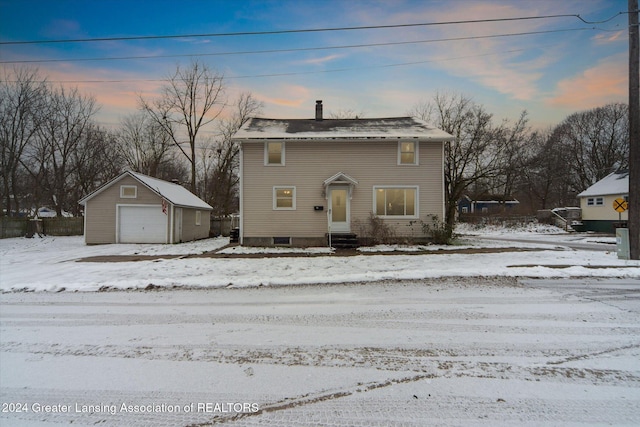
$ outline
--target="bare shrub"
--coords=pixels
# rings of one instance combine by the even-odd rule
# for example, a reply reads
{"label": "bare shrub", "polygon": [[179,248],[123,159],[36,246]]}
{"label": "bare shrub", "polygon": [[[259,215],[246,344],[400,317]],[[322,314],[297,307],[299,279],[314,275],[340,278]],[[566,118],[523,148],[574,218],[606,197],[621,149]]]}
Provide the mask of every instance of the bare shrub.
{"label": "bare shrub", "polygon": [[365,221],[359,220],[354,220],[354,226],[358,231],[359,241],[364,246],[371,246],[379,244],[387,244],[392,243],[397,239],[391,227],[386,224],[382,219],[370,212],[369,218]]}

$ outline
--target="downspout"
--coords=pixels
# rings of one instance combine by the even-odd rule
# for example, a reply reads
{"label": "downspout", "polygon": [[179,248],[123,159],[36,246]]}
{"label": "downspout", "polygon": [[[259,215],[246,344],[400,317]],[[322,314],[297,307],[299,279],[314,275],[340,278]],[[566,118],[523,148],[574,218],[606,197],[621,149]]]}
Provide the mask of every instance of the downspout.
{"label": "downspout", "polygon": [[331,209],[328,209],[327,212],[327,218],[328,238],[328,246],[330,250],[332,247],[332,239],[331,220]]}
{"label": "downspout", "polygon": [[442,204],[442,222],[445,223],[446,221],[446,200],[445,175],[445,147],[446,141],[441,141],[441,168],[442,190],[441,196]]}
{"label": "downspout", "polygon": [[170,220],[169,241],[170,245],[174,243],[174,229],[175,207],[173,203],[171,203],[171,208],[170,212],[171,216]]}
{"label": "downspout", "polygon": [[239,144],[239,172],[240,176],[239,183],[239,216],[240,214],[239,223],[239,230],[238,243],[243,246],[243,239],[244,235],[243,231],[244,213],[243,214],[244,198],[243,193],[244,175],[243,146],[242,141]]}
{"label": "downspout", "polygon": [[87,244],[87,217],[88,205],[88,201],[85,201],[84,205],[83,216],[83,231],[84,235],[85,245]]}

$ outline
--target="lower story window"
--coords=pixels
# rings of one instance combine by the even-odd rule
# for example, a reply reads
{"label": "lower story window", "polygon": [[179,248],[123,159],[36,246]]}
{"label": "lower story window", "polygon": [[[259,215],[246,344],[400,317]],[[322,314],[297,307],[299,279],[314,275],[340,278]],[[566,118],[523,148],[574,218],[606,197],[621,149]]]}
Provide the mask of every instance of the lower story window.
{"label": "lower story window", "polygon": [[374,188],[375,198],[375,214],[379,216],[398,216],[417,217],[417,187],[378,187]]}
{"label": "lower story window", "polygon": [[588,198],[587,201],[587,205],[590,206],[603,206],[604,204],[604,200],[602,197],[598,197],[596,198]]}
{"label": "lower story window", "polygon": [[273,210],[295,210],[296,208],[295,187],[273,187]]}
{"label": "lower story window", "polygon": [[201,211],[197,210],[195,213],[195,225],[201,225]]}

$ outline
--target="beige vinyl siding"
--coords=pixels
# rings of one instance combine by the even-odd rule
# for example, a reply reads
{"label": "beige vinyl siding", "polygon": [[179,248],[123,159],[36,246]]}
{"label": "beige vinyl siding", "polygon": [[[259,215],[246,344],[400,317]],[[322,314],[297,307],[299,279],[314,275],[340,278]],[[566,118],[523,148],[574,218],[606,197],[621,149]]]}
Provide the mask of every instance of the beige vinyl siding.
{"label": "beige vinyl siding", "polygon": [[[85,208],[85,244],[95,244],[116,243],[116,209],[118,204],[126,205],[143,204],[161,204],[161,198],[138,181],[126,174],[123,178],[115,182],[87,201]],[[133,185],[137,186],[137,198],[120,198],[120,185]]]}
{"label": "beige vinyl siding", "polygon": [[196,225],[195,222],[197,209],[187,208],[183,208],[182,213],[183,226],[182,229],[182,242],[186,241],[197,240],[209,237],[210,221],[210,211],[206,210],[200,210],[201,214],[201,225]]}
{"label": "beige vinyl siding", "polygon": [[[306,237],[323,237],[327,231],[327,201],[324,192],[323,181],[339,172],[343,172],[359,182],[353,189],[351,203],[351,228],[355,233],[357,220],[366,221],[373,209],[375,186],[419,187],[419,218],[425,220],[432,215],[443,216],[442,142],[419,142],[419,166],[398,165],[398,138],[387,141],[304,141],[286,140],[286,164],[282,167],[264,167],[264,142],[243,142],[243,237],[271,237],[275,236]],[[296,186],[296,210],[286,211],[273,209],[273,186]],[[384,219],[387,224],[394,226],[397,236],[412,235],[420,230],[419,226],[408,227],[411,219],[395,219]],[[314,211],[316,205],[324,206],[324,211]]]}
{"label": "beige vinyl siding", "polygon": [[[592,196],[586,197],[581,197],[580,200],[583,220],[603,220],[618,221],[620,219],[624,221],[628,220],[628,211],[621,213],[619,218],[619,213],[613,209],[613,202],[618,198],[624,198],[626,195],[617,194],[619,195]],[[587,202],[589,198],[597,198],[602,196],[603,200],[603,205],[599,206],[588,206]]]}

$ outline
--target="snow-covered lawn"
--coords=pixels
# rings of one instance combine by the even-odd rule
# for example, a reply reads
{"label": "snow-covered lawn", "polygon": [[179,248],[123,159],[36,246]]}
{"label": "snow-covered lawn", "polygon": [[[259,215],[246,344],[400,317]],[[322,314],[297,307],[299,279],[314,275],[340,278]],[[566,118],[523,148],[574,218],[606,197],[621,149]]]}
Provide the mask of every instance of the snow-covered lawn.
{"label": "snow-covered lawn", "polygon": [[537,241],[562,242],[585,243],[602,243],[615,245],[616,241],[615,236],[607,235],[603,235],[599,233],[570,233],[560,228],[550,225],[534,223],[530,223],[512,227],[507,227],[496,225],[477,225],[461,223],[456,226],[456,233],[466,236],[477,236],[501,238],[507,237],[520,239],[524,240],[529,239],[534,239]]}
{"label": "snow-covered lawn", "polygon": [[[640,262],[619,260],[614,251],[576,251],[562,245],[564,234],[556,232],[548,244],[486,240],[515,233],[485,230],[483,237],[462,236],[452,247],[381,245],[344,256],[324,248],[301,249],[225,247],[229,239],[220,238],[175,245],[85,245],[81,237],[18,238],[0,241],[0,314],[0,425],[34,427],[61,425],[142,426],[232,425],[237,426],[352,426],[583,425],[640,425]],[[71,292],[101,290],[123,290],[119,292]],[[50,292],[10,292],[22,290]]]}
{"label": "snow-covered lawn", "polygon": [[[528,231],[475,230],[484,237],[463,236],[453,246],[420,246],[382,245],[371,248],[361,248],[361,256],[341,256],[326,248],[311,248],[307,249],[230,247],[220,251],[225,257],[187,257],[219,250],[228,244],[228,238],[217,238],[172,245],[135,244],[85,245],[81,236],[68,237],[18,238],[0,240],[0,291],[26,290],[45,291],[95,291],[101,289],[124,289],[145,288],[149,286],[206,288],[354,282],[460,276],[561,277],[640,277],[640,262],[619,260],[612,244],[612,251],[575,251],[562,246],[563,239],[589,238],[566,233],[556,228],[554,234]],[[523,234],[549,237],[549,243],[490,241],[486,237],[515,236]],[[79,262],[83,258],[112,256],[133,255],[150,256],[145,260],[122,262]],[[495,253],[465,253],[463,249],[496,249]],[[169,255],[178,255],[173,258],[161,258]],[[255,257],[234,256],[249,254]],[[394,253],[382,255],[375,252]],[[462,230],[468,234],[474,230]]]}

